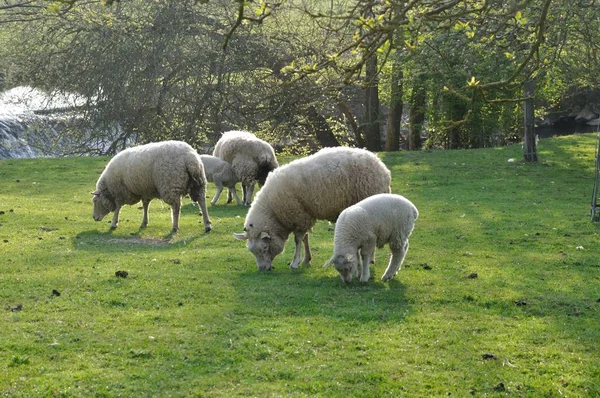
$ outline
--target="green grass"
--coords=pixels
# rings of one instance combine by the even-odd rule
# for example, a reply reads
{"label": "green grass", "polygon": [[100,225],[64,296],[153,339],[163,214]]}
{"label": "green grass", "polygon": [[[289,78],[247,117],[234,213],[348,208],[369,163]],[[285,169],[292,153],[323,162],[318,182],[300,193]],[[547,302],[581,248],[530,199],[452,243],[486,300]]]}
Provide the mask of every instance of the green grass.
{"label": "green grass", "polygon": [[[379,250],[371,282],[344,285],[334,269],[321,267],[331,255],[333,235],[325,222],[318,222],[311,236],[313,267],[296,271],[286,267],[293,253],[293,238],[275,262],[274,272],[258,272],[253,257],[231,234],[242,230],[246,209],[221,203],[208,209],[215,229],[206,236],[197,210],[186,198],[179,231],[171,240],[169,207],[156,200],[151,204],[149,228],[139,231],[142,212],[136,205],[124,208],[119,229],[109,232],[110,217],[99,223],[92,221],[91,192],[107,158],[0,160],[0,288],[0,396],[196,396],[219,397],[246,396],[493,396],[600,396],[600,226],[589,221],[594,164],[595,135],[581,135],[540,141],[538,164],[523,164],[520,146],[479,150],[406,152],[380,155],[393,173],[393,192],[407,196],[421,211],[404,265],[394,281],[379,282],[389,258],[387,249]],[[128,271],[127,279],[114,276],[117,270]]]}

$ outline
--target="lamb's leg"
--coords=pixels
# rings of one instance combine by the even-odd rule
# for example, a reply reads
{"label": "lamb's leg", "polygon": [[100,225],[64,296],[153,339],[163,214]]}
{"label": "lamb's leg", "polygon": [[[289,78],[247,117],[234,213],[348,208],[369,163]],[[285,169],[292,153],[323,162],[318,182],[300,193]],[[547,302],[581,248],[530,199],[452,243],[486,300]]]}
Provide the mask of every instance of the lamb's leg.
{"label": "lamb's leg", "polygon": [[116,229],[118,225],[119,218],[119,214],[121,207],[118,203],[116,206],[110,229]]}
{"label": "lamb's leg", "polygon": [[295,249],[293,261],[290,263],[290,267],[296,269],[299,267],[301,254],[301,243],[304,239],[305,233],[298,232],[294,232],[295,245]]}
{"label": "lamb's leg", "polygon": [[392,279],[396,274],[399,270],[402,264],[406,254],[408,250],[409,244],[408,239],[398,248],[392,248],[392,255],[388,266],[383,276],[382,277],[382,281],[386,281]]}
{"label": "lamb's leg", "polygon": [[360,282],[367,282],[370,278],[370,265],[374,256],[375,250],[375,246],[370,246],[366,247],[361,248],[362,268],[360,272]]}
{"label": "lamb's leg", "polygon": [[362,262],[362,254],[359,252],[358,251],[355,255],[357,256],[357,268],[353,269],[351,272],[352,277],[360,278],[362,274],[363,265]]}
{"label": "lamb's leg", "polygon": [[[231,187],[233,188],[228,188],[228,195],[232,196],[235,198],[237,205],[243,205],[243,203],[238,196],[237,193],[235,186]],[[227,202],[230,203],[230,202],[231,201]]]}
{"label": "lamb's leg", "polygon": [[211,201],[211,205],[213,205],[214,206],[218,200],[223,189],[223,184],[216,182],[215,181],[215,185],[217,189],[217,190],[215,195]]}
{"label": "lamb's leg", "polygon": [[143,219],[140,228],[146,228],[148,224],[149,218],[148,214],[149,206],[151,200],[146,199],[142,199],[143,209]]}
{"label": "lamb's leg", "polygon": [[227,202],[225,203],[229,204],[231,203],[233,199],[231,190],[228,191]]}
{"label": "lamb's leg", "polygon": [[177,232],[179,228],[179,222],[181,206],[181,199],[178,199],[178,200],[171,204],[170,203],[171,207],[172,225],[172,232]]}
{"label": "lamb's leg", "polygon": [[304,248],[305,253],[304,258],[302,265],[308,267],[310,266],[310,261],[312,260],[312,256],[309,245],[309,235],[310,234],[306,233],[303,238]]}

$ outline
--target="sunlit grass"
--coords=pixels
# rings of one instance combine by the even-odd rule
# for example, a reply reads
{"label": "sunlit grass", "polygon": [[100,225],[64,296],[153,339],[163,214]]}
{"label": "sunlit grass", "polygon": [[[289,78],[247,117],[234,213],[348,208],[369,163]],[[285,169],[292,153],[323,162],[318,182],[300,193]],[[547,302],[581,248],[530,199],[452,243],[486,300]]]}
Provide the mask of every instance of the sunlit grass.
{"label": "sunlit grass", "polygon": [[[326,222],[318,222],[311,236],[314,263],[310,269],[289,270],[293,241],[275,261],[275,271],[258,273],[253,257],[231,233],[241,231],[247,208],[220,203],[208,209],[215,229],[206,236],[196,207],[185,198],[179,233],[170,237],[170,208],[157,200],[151,204],[149,226],[140,231],[142,213],[138,206],[124,207],[119,228],[109,232],[110,219],[96,224],[91,218],[91,192],[107,158],[0,160],[0,380],[0,395],[13,396],[440,396],[500,395],[533,396],[594,396],[600,394],[600,279],[599,226],[589,221],[594,164],[595,134],[541,140],[539,164],[522,164],[520,146],[480,150],[403,152],[379,154],[393,173],[393,191],[409,198],[421,211],[404,265],[394,281],[380,282],[388,257],[387,249],[378,250],[370,283],[343,284],[334,269],[321,267],[331,255],[333,239]],[[116,277],[116,271],[127,271],[127,278]]]}

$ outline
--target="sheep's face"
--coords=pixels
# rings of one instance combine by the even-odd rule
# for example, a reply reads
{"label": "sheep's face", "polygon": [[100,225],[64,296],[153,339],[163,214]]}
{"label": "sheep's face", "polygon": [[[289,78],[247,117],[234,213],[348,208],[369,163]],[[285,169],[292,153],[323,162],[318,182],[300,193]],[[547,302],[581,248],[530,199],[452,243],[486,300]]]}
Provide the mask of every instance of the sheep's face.
{"label": "sheep's face", "polygon": [[92,192],[93,198],[93,217],[95,221],[100,221],[107,215],[112,211],[114,211],[114,203],[104,195],[98,191]]}
{"label": "sheep's face", "polygon": [[358,266],[358,255],[348,254],[350,255],[337,255],[332,258],[331,262],[339,273],[344,283],[349,283],[354,275],[357,274]]}
{"label": "sheep's face", "polygon": [[278,236],[272,235],[267,231],[259,231],[250,225],[251,226],[244,228],[244,234],[233,234],[238,239],[243,240],[247,240],[247,247],[254,256],[259,270],[271,270],[273,267],[272,263],[273,259],[283,251],[285,241]]}

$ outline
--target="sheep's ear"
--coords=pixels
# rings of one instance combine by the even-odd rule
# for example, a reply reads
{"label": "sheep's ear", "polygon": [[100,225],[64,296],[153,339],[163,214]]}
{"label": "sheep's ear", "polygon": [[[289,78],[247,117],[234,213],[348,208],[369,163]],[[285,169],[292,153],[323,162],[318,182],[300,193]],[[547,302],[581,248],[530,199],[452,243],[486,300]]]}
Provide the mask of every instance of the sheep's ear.
{"label": "sheep's ear", "polygon": [[334,258],[334,256],[333,256],[322,266],[325,268],[331,266],[333,262]]}
{"label": "sheep's ear", "polygon": [[233,235],[236,239],[241,240],[247,240],[247,236],[246,233],[241,234],[237,233],[234,233]]}
{"label": "sheep's ear", "polygon": [[346,261],[349,262],[354,260],[354,255],[352,254],[348,254],[346,257]]}
{"label": "sheep's ear", "polygon": [[97,190],[93,192],[90,192],[90,194],[96,196],[96,195],[100,195],[100,191],[98,190]]}
{"label": "sheep's ear", "polygon": [[264,239],[270,239],[270,235],[266,232],[265,231],[261,232],[260,238],[261,240]]}

